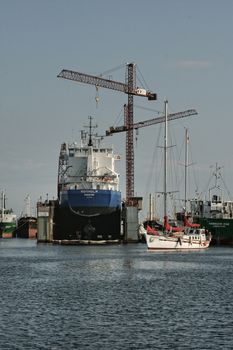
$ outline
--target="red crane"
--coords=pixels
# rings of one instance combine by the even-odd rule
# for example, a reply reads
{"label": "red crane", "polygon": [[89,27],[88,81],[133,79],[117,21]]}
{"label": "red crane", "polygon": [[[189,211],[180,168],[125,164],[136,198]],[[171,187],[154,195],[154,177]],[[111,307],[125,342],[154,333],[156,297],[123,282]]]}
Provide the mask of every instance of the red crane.
{"label": "red crane", "polygon": [[[106,131],[106,136],[109,136],[115,133],[124,132],[130,133],[128,132],[133,130],[136,129],[160,123],[165,122],[165,116],[161,116],[161,117],[154,118],[128,125],[126,117],[125,118],[125,124],[121,126],[117,127],[111,127],[107,130]],[[186,117],[193,115],[197,115],[198,114],[196,110],[195,109],[191,109],[181,112],[174,113],[172,114],[168,114],[168,121]],[[127,191],[131,183],[130,182],[131,178],[127,175],[127,167],[126,170],[126,202],[128,206],[134,205],[134,202],[133,197],[129,191]],[[127,157],[127,140],[126,142],[126,165],[129,160],[129,153]],[[127,110],[128,106],[124,104],[125,117],[126,115],[127,117]]]}
{"label": "red crane", "polygon": [[128,94],[128,104],[126,109],[125,107],[125,115],[126,137],[126,200],[128,203],[128,199],[134,197],[134,156],[133,133],[134,128],[133,117],[133,96],[139,96],[146,97],[150,100],[156,100],[158,96],[154,93],[145,89],[136,87],[136,65],[133,63],[128,63],[127,67],[125,83],[103,78],[101,77],[73,71],[69,70],[63,70],[59,73],[57,77],[74,81],[93,85],[114,90]]}

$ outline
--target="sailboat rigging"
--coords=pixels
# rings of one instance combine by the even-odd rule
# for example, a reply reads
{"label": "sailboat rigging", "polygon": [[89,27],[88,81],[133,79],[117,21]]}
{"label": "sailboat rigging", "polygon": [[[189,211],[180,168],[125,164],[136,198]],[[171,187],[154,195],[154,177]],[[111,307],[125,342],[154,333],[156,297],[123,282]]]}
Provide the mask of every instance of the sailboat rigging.
{"label": "sailboat rigging", "polygon": [[[167,141],[168,119],[168,102],[166,99],[165,104],[165,115],[164,138],[164,190],[163,194],[164,198],[164,223],[163,228],[153,232],[148,228],[145,235],[147,246],[149,250],[168,249],[201,249],[206,248],[210,245],[211,237],[209,236],[207,237],[205,230],[201,228],[197,227],[197,225],[192,226],[191,222],[188,226],[188,223],[187,218],[185,222],[187,225],[181,228],[171,226],[168,221],[167,204],[167,151],[168,145]],[[187,195],[185,194],[185,215],[186,213],[187,199]],[[185,175],[185,192],[187,191],[187,178]],[[188,158],[186,149],[185,161],[187,165]],[[185,171],[186,173],[187,167],[186,165]]]}

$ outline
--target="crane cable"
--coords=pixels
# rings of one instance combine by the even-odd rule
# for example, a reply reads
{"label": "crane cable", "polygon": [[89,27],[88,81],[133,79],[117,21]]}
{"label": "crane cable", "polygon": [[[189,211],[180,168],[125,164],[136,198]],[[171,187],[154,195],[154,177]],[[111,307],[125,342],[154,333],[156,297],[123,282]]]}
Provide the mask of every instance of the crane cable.
{"label": "crane cable", "polygon": [[[107,70],[103,72],[98,75],[100,77],[106,76],[107,74],[117,70],[125,66],[125,64],[122,64],[114,68]],[[98,108],[98,104],[100,100],[99,93],[99,86],[97,85],[95,86],[96,90],[95,100],[96,102],[96,108]],[[109,78],[110,80],[110,75]]]}

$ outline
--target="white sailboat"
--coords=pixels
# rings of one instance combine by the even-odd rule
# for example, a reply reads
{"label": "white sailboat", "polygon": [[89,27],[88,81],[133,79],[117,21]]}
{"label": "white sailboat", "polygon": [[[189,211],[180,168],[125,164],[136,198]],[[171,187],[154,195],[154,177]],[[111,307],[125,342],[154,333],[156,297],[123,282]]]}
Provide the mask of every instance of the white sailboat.
{"label": "white sailboat", "polygon": [[[148,229],[145,235],[147,246],[149,250],[154,250],[167,249],[171,250],[196,249],[204,249],[208,248],[211,240],[211,236],[206,234],[205,229],[199,227],[199,225],[189,223],[185,216],[185,226],[181,228],[176,227],[172,227],[168,222],[167,209],[167,148],[167,128],[168,118],[167,120],[168,112],[168,101],[165,101],[165,123],[164,146],[164,209],[164,225],[163,230],[152,231]],[[186,161],[187,159],[187,149],[186,151]],[[186,204],[186,194],[185,196],[185,206]],[[185,193],[186,191],[186,184],[185,185]],[[186,176],[184,181],[186,182]]]}

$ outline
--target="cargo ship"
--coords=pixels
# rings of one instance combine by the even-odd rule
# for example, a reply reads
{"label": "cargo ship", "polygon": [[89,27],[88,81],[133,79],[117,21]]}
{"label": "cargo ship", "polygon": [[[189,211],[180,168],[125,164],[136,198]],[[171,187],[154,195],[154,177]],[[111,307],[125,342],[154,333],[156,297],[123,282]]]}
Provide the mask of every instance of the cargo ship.
{"label": "cargo ship", "polygon": [[[229,192],[225,186],[225,182],[222,177],[221,172],[221,168],[216,164],[215,170],[212,175],[212,179],[214,179],[213,185],[209,190],[209,199],[194,199],[190,201],[190,207],[191,211],[190,215],[195,223],[198,223],[212,233],[212,240],[211,244],[233,245],[233,200],[226,200],[226,192],[229,196]],[[222,186],[220,183],[221,180]]]}
{"label": "cargo ship", "polygon": [[32,216],[21,216],[18,220],[16,229],[15,229],[14,233],[14,237],[19,238],[37,239],[37,218]]}
{"label": "cargo ship", "polygon": [[16,221],[17,217],[16,214],[14,214],[12,209],[7,209],[6,206],[6,195],[4,191],[2,191],[1,194],[1,200],[0,219],[0,238],[11,238],[13,237],[13,233],[16,227]]}
{"label": "cargo ship", "polygon": [[81,131],[81,141],[79,145],[76,141],[70,144],[62,143],[60,151],[58,173],[58,204],[55,208],[54,217],[54,239],[88,241],[118,241],[121,237],[121,193],[119,190],[119,175],[115,170],[115,162],[121,158],[114,153],[112,147],[102,146],[103,137],[94,134],[94,130],[97,126],[93,126],[92,117],[89,117],[88,131],[84,130]]}

